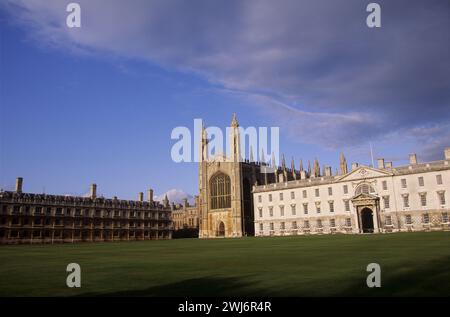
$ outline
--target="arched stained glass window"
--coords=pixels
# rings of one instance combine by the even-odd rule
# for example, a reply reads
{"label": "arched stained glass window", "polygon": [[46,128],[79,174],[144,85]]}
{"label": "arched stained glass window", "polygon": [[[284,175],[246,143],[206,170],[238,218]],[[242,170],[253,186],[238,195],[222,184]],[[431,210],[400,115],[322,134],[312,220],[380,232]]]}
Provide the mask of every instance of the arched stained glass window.
{"label": "arched stained glass window", "polygon": [[211,209],[215,209],[230,208],[231,206],[231,184],[230,177],[222,173],[213,177],[210,182],[210,189]]}

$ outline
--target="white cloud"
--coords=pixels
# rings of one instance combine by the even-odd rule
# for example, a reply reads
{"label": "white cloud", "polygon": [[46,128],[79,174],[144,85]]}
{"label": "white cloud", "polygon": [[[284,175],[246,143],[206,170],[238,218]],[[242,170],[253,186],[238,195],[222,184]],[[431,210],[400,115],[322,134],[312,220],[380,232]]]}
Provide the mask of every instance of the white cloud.
{"label": "white cloud", "polygon": [[194,197],[180,189],[171,189],[166,192],[156,196],[153,198],[157,201],[162,201],[166,195],[171,203],[174,202],[175,204],[179,203],[183,203],[183,199],[187,198],[190,205],[194,204]]}
{"label": "white cloud", "polygon": [[383,11],[383,28],[370,31],[365,25],[365,4],[358,0],[340,1],[305,0],[257,1],[163,1],[79,0],[82,10],[82,29],[70,29],[65,26],[65,2],[54,0],[7,0],[4,5],[18,23],[30,30],[29,35],[41,44],[68,50],[73,53],[108,55],[142,59],[168,68],[195,73],[233,93],[237,91],[241,97],[256,105],[281,125],[288,126],[292,136],[302,142],[312,142],[335,148],[431,124],[441,125],[450,119],[450,63],[448,33],[450,22],[448,18],[448,0],[434,1],[429,5],[419,1],[380,1]]}

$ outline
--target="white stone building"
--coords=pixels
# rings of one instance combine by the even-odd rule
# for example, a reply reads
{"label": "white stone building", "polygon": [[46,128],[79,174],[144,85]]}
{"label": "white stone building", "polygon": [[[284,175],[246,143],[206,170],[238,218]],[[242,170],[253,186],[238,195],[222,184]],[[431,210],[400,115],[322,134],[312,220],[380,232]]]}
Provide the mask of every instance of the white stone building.
{"label": "white stone building", "polygon": [[253,186],[254,204],[255,236],[331,233],[356,233],[443,230],[450,229],[450,148],[446,148],[443,160],[426,163],[418,163],[415,154],[410,155],[410,165],[393,167],[391,163],[379,158],[377,169],[352,163],[352,170],[348,173],[345,157],[341,154],[340,175],[332,175],[330,167],[326,167],[323,176],[320,172],[317,160],[314,165],[314,172],[302,170],[299,179],[284,182],[286,172],[277,174],[278,183]]}

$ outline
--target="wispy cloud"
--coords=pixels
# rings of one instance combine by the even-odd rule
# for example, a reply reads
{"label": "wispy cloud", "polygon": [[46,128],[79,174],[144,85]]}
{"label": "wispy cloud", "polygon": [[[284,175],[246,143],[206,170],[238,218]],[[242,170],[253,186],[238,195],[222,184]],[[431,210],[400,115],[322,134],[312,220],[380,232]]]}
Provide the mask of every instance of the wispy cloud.
{"label": "wispy cloud", "polygon": [[[30,36],[41,44],[64,49],[76,54],[92,54],[142,59],[175,70],[195,73],[227,91],[247,100],[280,125],[287,126],[291,135],[300,142],[311,142],[334,148],[383,137],[400,131],[407,132],[420,143],[445,145],[445,140],[435,141],[434,133],[448,133],[447,123],[450,118],[450,62],[449,19],[450,3],[446,0],[416,1],[381,1],[383,25],[381,29],[370,29],[365,26],[365,3],[357,0],[343,1],[301,0],[263,1],[159,1],[79,0],[82,10],[82,29],[70,29],[65,26],[65,2],[44,0],[7,0],[3,5],[15,20],[30,31]],[[429,126],[426,133],[414,133]]]}

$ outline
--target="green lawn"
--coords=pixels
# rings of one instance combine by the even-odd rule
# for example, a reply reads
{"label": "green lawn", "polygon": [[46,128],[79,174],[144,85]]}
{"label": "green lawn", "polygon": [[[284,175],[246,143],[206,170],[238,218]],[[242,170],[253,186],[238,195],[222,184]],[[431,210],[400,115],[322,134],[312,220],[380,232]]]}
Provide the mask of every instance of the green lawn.
{"label": "green lawn", "polygon": [[[450,232],[434,232],[430,233],[417,233],[362,235],[335,235],[204,240],[194,239],[86,244],[0,246],[0,296],[204,296],[348,296],[450,296]],[[77,289],[66,288],[66,265],[72,262],[80,263],[82,270],[82,287]],[[381,265],[382,288],[370,289],[366,286],[366,266],[373,261]]]}

